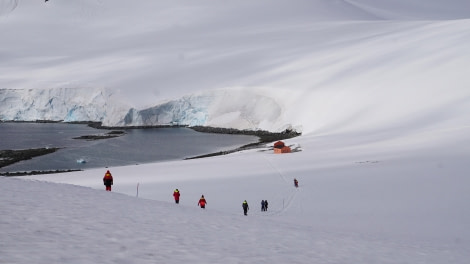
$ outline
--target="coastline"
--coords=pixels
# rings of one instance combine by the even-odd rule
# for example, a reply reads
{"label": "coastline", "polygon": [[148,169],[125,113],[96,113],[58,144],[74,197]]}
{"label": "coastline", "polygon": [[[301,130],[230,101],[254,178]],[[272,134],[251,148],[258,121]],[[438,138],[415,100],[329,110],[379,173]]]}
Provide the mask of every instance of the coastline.
{"label": "coastline", "polygon": [[[49,154],[55,152],[61,148],[37,148],[35,149],[11,150],[0,150],[0,168],[13,164],[20,161],[31,159],[35,157]],[[15,173],[7,172],[0,172],[0,176],[15,176],[26,175],[45,174],[45,172],[37,171],[32,171],[30,172],[13,172]],[[54,172],[49,172],[52,173]]]}
{"label": "coastline", "polygon": [[[282,140],[299,136],[302,134],[291,130],[276,133],[262,130],[241,130],[229,128],[224,128],[200,126],[174,125],[142,126],[135,126],[113,127],[102,126],[101,122],[69,122],[57,121],[40,120],[36,121],[0,121],[0,122],[23,123],[53,123],[76,124],[82,124],[97,129],[113,130],[105,135],[85,135],[73,139],[90,140],[98,140],[121,136],[126,134],[125,130],[132,129],[170,128],[178,128],[185,127],[201,133],[209,133],[235,135],[248,135],[258,137],[258,142],[249,144],[230,150],[204,154],[183,159],[186,160],[204,158],[228,154],[249,149],[259,148],[264,144],[278,140]],[[30,159],[37,156],[46,155],[56,151],[60,148],[43,148],[41,149],[7,150],[0,150],[0,168],[7,166],[20,161]],[[68,170],[54,170],[42,171],[38,170],[18,172],[0,172],[0,176],[14,176],[33,175],[59,173],[70,172],[75,170],[70,169]]]}
{"label": "coastline", "polygon": [[205,154],[193,157],[185,158],[186,160],[211,157],[215,156],[224,155],[241,151],[245,150],[258,148],[267,143],[291,138],[296,137],[302,134],[291,130],[282,131],[284,132],[278,132],[278,133],[261,130],[242,130],[227,128],[208,127],[200,126],[189,127],[189,128],[202,133],[214,133],[225,134],[242,135],[246,135],[257,136],[259,140],[257,143],[253,143],[242,146],[232,150],[215,152],[213,153]]}

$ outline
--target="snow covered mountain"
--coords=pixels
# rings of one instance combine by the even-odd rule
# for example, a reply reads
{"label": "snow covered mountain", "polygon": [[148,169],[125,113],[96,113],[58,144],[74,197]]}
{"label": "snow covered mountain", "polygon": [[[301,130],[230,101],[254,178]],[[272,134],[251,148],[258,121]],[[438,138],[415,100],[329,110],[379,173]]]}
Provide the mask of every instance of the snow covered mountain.
{"label": "snow covered mountain", "polygon": [[[219,4],[208,1],[180,1],[176,2],[154,1],[136,4],[126,1],[99,0],[31,2],[12,0],[2,0],[0,18],[2,45],[0,49],[0,88],[25,90],[14,97],[8,91],[8,102],[22,102],[10,104],[2,97],[1,119],[49,119],[70,120],[86,118],[103,121],[105,125],[119,125],[177,123],[278,131],[290,126],[301,129],[303,133],[325,133],[381,127],[385,129],[411,123],[441,122],[430,119],[429,112],[440,113],[452,119],[467,110],[470,81],[466,73],[470,59],[470,37],[468,33],[470,8],[465,0],[439,1],[381,1],[358,0],[336,1],[325,0],[303,1],[225,1]],[[119,98],[102,97],[112,109],[101,109],[90,100],[95,93],[100,93],[105,86],[108,94],[120,94]],[[46,103],[58,95],[66,97],[58,100],[71,103],[59,111]],[[77,91],[64,93],[64,87],[76,87]],[[455,109],[447,111],[442,108],[451,104]],[[91,93],[81,87],[97,89]],[[38,96],[39,103],[31,101]]]}
{"label": "snow covered mountain", "polygon": [[[110,124],[182,123],[281,131],[286,126],[302,129],[303,136],[286,140],[286,144],[300,146],[301,152],[276,156],[267,147],[212,158],[96,169],[15,179],[0,178],[0,263],[342,263],[385,263],[468,264],[470,259],[469,153],[470,149],[470,2],[466,0],[245,0],[211,1],[207,0],[153,1],[104,0],[47,1],[0,0],[0,86],[3,90],[0,105],[2,118],[22,118],[95,119]],[[102,176],[109,168],[115,178],[112,194],[103,191]],[[183,198],[177,207],[170,196],[175,187],[180,189]],[[201,194],[206,196],[208,205],[205,211],[195,207]],[[260,213],[258,205],[263,198],[270,202],[268,214]],[[249,216],[242,216],[241,202],[246,199],[250,204]],[[299,179],[300,189],[293,188],[293,177]]]}

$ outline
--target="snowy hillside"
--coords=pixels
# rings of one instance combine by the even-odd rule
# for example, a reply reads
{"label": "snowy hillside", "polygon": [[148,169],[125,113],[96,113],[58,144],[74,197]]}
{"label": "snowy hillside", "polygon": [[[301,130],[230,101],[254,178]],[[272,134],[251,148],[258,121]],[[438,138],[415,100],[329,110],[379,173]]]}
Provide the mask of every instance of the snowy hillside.
{"label": "snowy hillside", "polygon": [[[1,217],[0,226],[0,260],[5,263],[47,263],[56,262],[79,263],[178,263],[182,262],[203,263],[381,263],[466,264],[470,258],[470,221],[468,163],[469,144],[444,145],[420,149],[419,139],[412,145],[401,142],[375,142],[364,137],[347,137],[299,138],[303,151],[295,154],[276,155],[269,152],[254,151],[206,159],[110,168],[115,180],[112,193],[105,192],[102,183],[105,168],[58,175],[12,178],[0,178]],[[461,137],[460,131],[442,131],[431,135],[437,139],[447,136]],[[205,195],[208,203],[204,211],[196,206],[201,193]],[[173,203],[172,194],[176,187],[182,194],[179,206]],[[251,207],[247,216],[243,216],[241,204],[246,199]],[[260,202],[263,198],[269,201],[268,212],[260,212]],[[293,176],[300,181],[299,189],[293,188]],[[75,184],[67,185],[40,182],[36,180]]]}
{"label": "snowy hillside", "polygon": [[[171,122],[242,128],[259,128],[276,131],[291,126],[302,130],[303,136],[287,140],[287,144],[300,146],[301,152],[276,156],[267,148],[204,159],[109,168],[115,179],[112,193],[105,192],[102,183],[105,168],[62,174],[0,179],[0,263],[215,263],[386,263],[467,264],[470,260],[470,166],[468,162],[470,150],[470,3],[465,0],[379,0],[141,1],[108,0],[44,1],[0,0],[0,89],[36,92],[37,97],[6,96],[1,98],[0,115],[16,116],[23,111],[29,115],[55,116],[46,91],[74,87],[74,91],[63,90],[64,98],[51,101],[67,117],[69,102],[82,110],[76,113],[110,123],[135,124]],[[175,206],[171,194],[176,187],[182,192],[181,204]],[[196,206],[201,193],[209,203],[204,211]],[[258,211],[261,199],[269,200],[269,210],[265,213]],[[251,208],[247,217],[243,216],[241,204],[246,198]],[[86,87],[109,92],[80,94]],[[294,176],[300,183],[300,189],[293,188]]]}
{"label": "snowy hillside", "polygon": [[[128,111],[119,111],[102,117],[102,110],[94,114],[106,124],[113,125],[165,122],[220,126],[278,131],[287,126],[302,127],[304,133],[326,133],[369,127],[400,127],[407,123],[427,122],[429,112],[442,113],[447,104],[453,106],[446,118],[457,118],[456,114],[467,111],[470,81],[466,73],[470,59],[470,37],[468,32],[470,8],[468,1],[378,1],[361,0],[337,1],[326,0],[304,1],[225,1],[217,4],[210,1],[180,1],[176,2],[154,1],[136,4],[128,1],[95,0],[34,2],[2,0],[0,22],[3,44],[0,48],[0,88],[15,89],[35,89],[74,87],[104,87],[121,95]],[[5,117],[3,102],[2,113],[5,119],[16,117],[25,111],[23,103],[12,106]],[[196,101],[197,107],[188,106],[189,98],[199,98],[204,91],[205,102]],[[217,89],[220,97],[209,100]],[[55,115],[43,112],[44,119]],[[37,113],[47,106],[39,104]],[[148,116],[150,112],[161,116]],[[45,103],[51,98],[41,98]]]}

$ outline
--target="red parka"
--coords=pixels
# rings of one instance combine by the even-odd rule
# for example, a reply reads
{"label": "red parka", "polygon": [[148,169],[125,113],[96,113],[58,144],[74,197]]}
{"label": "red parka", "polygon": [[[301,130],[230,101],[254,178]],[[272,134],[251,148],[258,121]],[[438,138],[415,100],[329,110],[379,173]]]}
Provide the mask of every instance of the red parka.
{"label": "red parka", "polygon": [[105,176],[103,178],[103,182],[105,186],[109,186],[113,185],[113,178],[109,170],[105,173]]}
{"label": "red parka", "polygon": [[179,190],[177,189],[176,189],[173,194],[175,200],[179,200],[180,194]]}
{"label": "red parka", "polygon": [[204,207],[206,204],[207,203],[204,197],[205,196],[202,196],[199,201],[198,204],[199,205],[202,207]]}

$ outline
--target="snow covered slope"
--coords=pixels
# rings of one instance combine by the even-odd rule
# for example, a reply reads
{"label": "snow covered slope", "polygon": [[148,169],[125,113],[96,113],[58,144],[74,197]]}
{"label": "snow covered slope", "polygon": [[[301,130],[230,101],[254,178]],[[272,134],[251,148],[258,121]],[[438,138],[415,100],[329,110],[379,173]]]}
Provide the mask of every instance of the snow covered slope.
{"label": "snow covered slope", "polygon": [[[467,1],[379,1],[359,0],[337,1],[324,0],[306,1],[226,1],[222,4],[209,1],[180,1],[176,2],[154,1],[136,4],[128,1],[99,0],[32,2],[22,1],[13,9],[15,1],[2,1],[0,24],[3,44],[0,48],[0,88],[17,89],[34,89],[76,87],[105,87],[122,95],[126,103],[134,107],[129,113],[117,116],[95,114],[107,124],[155,124],[159,119],[166,122],[262,129],[277,131],[287,126],[302,127],[304,133],[329,133],[341,129],[361,129],[365,126],[381,127],[398,126],[411,122],[426,122],[428,112],[447,112],[442,108],[452,104],[452,118],[467,110],[470,81],[466,73],[470,59],[470,37],[468,33],[470,8]],[[187,106],[188,98],[199,98],[202,90],[206,99],[214,95],[213,90],[222,91],[220,97],[194,109]],[[214,100],[220,105],[229,105],[242,110],[233,111],[213,106]],[[261,111],[248,117],[243,109]],[[24,106],[20,104],[14,113],[22,112]],[[149,113],[166,114],[151,117]],[[258,98],[250,102],[251,95]]]}
{"label": "snow covered slope", "polygon": [[386,0],[345,0],[344,2],[351,4],[367,12],[370,12],[383,19],[394,20],[436,20],[459,19],[468,19],[469,17],[470,3],[465,0],[457,0],[445,1],[433,0],[429,1],[413,0],[396,0],[392,1]]}
{"label": "snow covered slope", "polygon": [[[163,1],[90,0],[72,1],[0,1],[1,7],[0,88],[32,90],[40,94],[50,88],[78,87],[104,87],[130,105],[121,116],[115,111],[97,112],[96,102],[108,103],[106,94],[82,98],[90,112],[84,111],[79,115],[94,117],[109,123],[146,124],[157,122],[192,122],[220,126],[277,130],[290,125],[302,128],[303,136],[288,140],[287,144],[300,146],[301,152],[276,156],[269,150],[254,150],[206,159],[109,168],[115,177],[113,193],[103,192],[102,180],[105,168],[58,175],[46,175],[13,179],[0,178],[0,238],[0,262],[13,263],[138,263],[215,263],[468,263],[470,259],[469,155],[470,151],[470,35],[469,2],[462,0],[361,0]],[[53,116],[42,110],[49,100],[39,99],[39,111],[29,107],[30,101],[15,109],[18,103],[3,104],[17,98],[2,99],[1,114],[23,111]],[[171,204],[171,194],[175,187],[182,191],[181,205]],[[195,207],[201,193],[209,200],[206,211]],[[242,215],[241,204],[246,198],[252,207],[247,218]],[[270,201],[268,213],[263,214],[258,210],[261,199]],[[300,181],[300,189],[295,189],[292,183],[294,176]],[[35,180],[72,184],[76,186],[39,182]],[[106,257],[105,251],[118,252]],[[139,185],[139,199],[134,198]]]}
{"label": "snow covered slope", "polygon": [[[422,135],[419,139],[396,140],[391,142],[378,141],[369,135],[347,135],[317,138],[303,137],[287,142],[301,144],[303,152],[280,155],[264,152],[253,151],[206,159],[109,168],[114,176],[113,193],[105,192],[102,183],[105,168],[71,173],[17,178],[0,178],[1,219],[0,224],[0,260],[6,263],[47,263],[56,262],[79,263],[179,263],[183,262],[200,263],[412,263],[440,264],[445,263],[466,264],[470,258],[470,222],[468,162],[469,145],[461,141],[433,146],[426,144],[431,138],[438,142],[445,137],[463,138],[461,134],[470,132],[468,128],[460,131],[441,131]],[[182,194],[179,206],[172,202],[172,192],[177,187]],[[197,208],[197,201],[203,193],[208,202],[205,210]],[[247,216],[243,216],[241,204],[246,199],[251,207]],[[260,212],[260,202],[263,198],[269,201],[268,212]],[[294,176],[300,181],[299,190],[293,187]],[[49,182],[68,183],[76,185],[53,184]]]}

